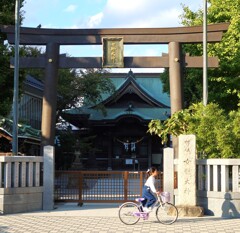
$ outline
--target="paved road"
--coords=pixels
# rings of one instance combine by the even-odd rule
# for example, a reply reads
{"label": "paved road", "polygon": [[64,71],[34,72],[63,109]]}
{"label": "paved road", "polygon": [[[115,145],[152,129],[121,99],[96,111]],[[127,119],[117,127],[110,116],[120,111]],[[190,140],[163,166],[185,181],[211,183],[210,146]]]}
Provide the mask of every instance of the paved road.
{"label": "paved road", "polygon": [[127,226],[121,223],[117,216],[118,205],[85,204],[83,207],[79,207],[75,204],[70,204],[62,204],[58,205],[58,208],[52,211],[43,211],[20,214],[4,215],[0,216],[0,233],[8,233],[12,232],[17,233],[43,233],[47,232],[55,233],[59,232],[70,233],[80,232],[85,233],[130,233],[134,232],[147,233],[163,232],[172,233],[227,233],[240,233],[240,219],[225,219],[213,217],[191,218],[181,218],[175,223],[169,226],[158,223],[153,213],[148,221],[141,220],[135,225],[131,226]]}

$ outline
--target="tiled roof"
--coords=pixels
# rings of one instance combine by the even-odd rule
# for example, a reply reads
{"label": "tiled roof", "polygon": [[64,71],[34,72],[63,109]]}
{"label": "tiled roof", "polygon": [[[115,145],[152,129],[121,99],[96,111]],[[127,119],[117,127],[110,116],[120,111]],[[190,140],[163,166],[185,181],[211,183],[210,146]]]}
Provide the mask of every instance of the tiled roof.
{"label": "tiled roof", "polygon": [[[134,75],[131,70],[127,76],[123,74],[113,74],[112,80],[116,88],[116,92],[114,96],[106,95],[102,96],[103,100],[102,104],[104,104],[106,108],[106,115],[101,111],[94,108],[94,106],[88,107],[75,108],[63,111],[63,117],[71,123],[76,120],[76,115],[88,118],[89,121],[112,121],[117,120],[123,116],[130,115],[138,118],[145,121],[149,121],[155,119],[166,120],[170,114],[170,100],[169,96],[165,93],[163,93],[161,80],[159,75],[147,75],[149,74]],[[144,101],[149,105],[145,107],[139,107],[133,106],[129,112],[128,106],[124,107],[117,107],[113,104],[124,95],[129,91],[133,91]]]}
{"label": "tiled roof", "polygon": [[[40,141],[41,135],[41,131],[33,128],[31,126],[22,124],[18,124],[18,137],[21,138],[25,138],[32,139]],[[0,130],[7,135],[11,137],[12,137],[12,133],[13,121],[7,118],[0,117]]]}
{"label": "tiled roof", "polygon": [[[170,98],[168,94],[163,92],[163,85],[160,79],[160,74],[146,74],[148,73],[134,74],[131,70],[127,75],[121,74],[113,74],[112,77],[110,73],[110,77],[112,81],[115,86],[117,91],[123,87],[129,80],[133,80],[136,82],[140,89],[144,91],[150,98],[154,99],[160,103],[162,103],[162,104],[170,107]],[[105,100],[110,97],[108,96],[110,95],[106,94],[102,96],[103,100]]]}
{"label": "tiled roof", "polygon": [[43,91],[44,87],[44,84],[39,80],[35,78],[30,75],[27,75],[25,81],[24,81],[27,85],[32,86],[38,89]]}

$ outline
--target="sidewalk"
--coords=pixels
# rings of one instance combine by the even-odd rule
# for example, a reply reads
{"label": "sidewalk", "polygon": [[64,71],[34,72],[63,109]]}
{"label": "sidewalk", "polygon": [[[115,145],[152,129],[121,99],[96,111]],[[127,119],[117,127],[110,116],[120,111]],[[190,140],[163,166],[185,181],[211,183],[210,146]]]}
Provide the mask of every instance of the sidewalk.
{"label": "sidewalk", "polygon": [[124,225],[118,218],[118,208],[119,204],[84,204],[81,208],[75,203],[69,203],[67,204],[57,204],[57,208],[51,211],[41,211],[28,213],[5,215],[0,216],[0,233],[8,233],[12,232],[16,233],[20,232],[29,233],[55,233],[60,232],[73,233],[77,232],[88,233],[128,233],[132,232],[149,233],[165,232],[170,233],[215,233],[240,233],[240,219],[225,219],[207,216],[200,218],[179,218],[177,222],[172,225],[163,225],[157,222],[153,212],[150,216],[149,220],[145,221],[141,219],[136,225],[130,226]]}

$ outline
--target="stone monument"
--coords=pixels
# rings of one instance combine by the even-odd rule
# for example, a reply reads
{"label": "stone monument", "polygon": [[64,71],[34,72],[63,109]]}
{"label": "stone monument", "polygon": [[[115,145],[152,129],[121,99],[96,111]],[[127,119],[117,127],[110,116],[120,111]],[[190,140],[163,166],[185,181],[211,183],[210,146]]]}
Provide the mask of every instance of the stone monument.
{"label": "stone monument", "polygon": [[178,168],[178,203],[177,207],[179,211],[179,216],[191,216],[198,217],[203,216],[203,208],[196,205],[197,201],[196,194],[196,139],[195,135],[180,135],[179,138],[179,145]]}

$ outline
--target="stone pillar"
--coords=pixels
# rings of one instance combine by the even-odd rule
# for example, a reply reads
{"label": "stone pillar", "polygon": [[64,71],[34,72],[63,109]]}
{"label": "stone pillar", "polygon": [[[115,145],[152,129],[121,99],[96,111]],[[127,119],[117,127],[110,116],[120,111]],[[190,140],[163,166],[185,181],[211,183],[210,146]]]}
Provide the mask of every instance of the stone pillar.
{"label": "stone pillar", "polygon": [[164,173],[164,176],[163,191],[168,192],[170,192],[171,198],[171,202],[173,203],[175,202],[174,197],[174,152],[173,148],[164,148],[164,153],[163,151],[164,157],[163,159],[164,163],[163,169]]}
{"label": "stone pillar", "polygon": [[[169,72],[170,92],[171,111],[171,115],[180,110],[183,108],[183,87],[182,72],[183,60],[181,54],[181,46],[179,42],[170,42],[169,45]],[[178,140],[177,138],[173,136],[172,138],[172,142],[174,150],[174,153],[175,157],[178,157]]]}
{"label": "stone pillar", "polygon": [[56,116],[56,112],[57,90],[58,75],[59,55],[59,45],[55,43],[48,43],[46,49],[46,61],[44,92],[43,98],[42,117],[42,124],[41,128],[42,134],[42,146],[50,145],[54,145],[55,130]]}
{"label": "stone pillar", "polygon": [[178,170],[178,207],[180,216],[194,216],[196,217],[203,216],[203,208],[196,206],[196,149],[196,139],[195,135],[179,135],[179,147]]}
{"label": "stone pillar", "polygon": [[54,147],[52,146],[44,146],[43,151],[44,160],[43,173],[43,187],[44,185],[43,192],[43,210],[52,210],[54,207],[54,171],[55,173],[54,164],[54,152],[55,154]]}

